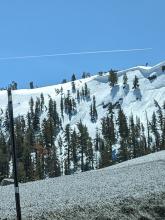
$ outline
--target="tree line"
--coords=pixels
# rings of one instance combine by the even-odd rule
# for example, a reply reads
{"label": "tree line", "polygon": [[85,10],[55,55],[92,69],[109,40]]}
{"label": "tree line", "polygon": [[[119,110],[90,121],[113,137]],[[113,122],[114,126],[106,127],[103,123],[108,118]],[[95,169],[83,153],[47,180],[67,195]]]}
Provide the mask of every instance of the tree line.
{"label": "tree line", "polygon": [[[16,145],[17,149],[19,181],[24,182],[71,174],[76,172],[102,168],[107,166],[161,150],[165,150],[165,102],[162,107],[155,99],[155,108],[151,120],[148,119],[147,111],[145,114],[146,124],[141,123],[140,118],[133,115],[127,117],[120,104],[116,105],[109,103],[107,107],[107,112],[106,116],[102,117],[100,122],[101,126],[96,128],[95,137],[91,137],[87,126],[80,120],[74,127],[69,124],[64,124],[64,117],[68,116],[69,121],[77,112],[77,107],[81,101],[91,102],[89,111],[89,115],[93,124],[98,120],[98,115],[95,96],[90,97],[90,90],[86,83],[80,90],[74,85],[75,77],[73,77],[71,82],[72,90],[68,90],[67,94],[63,94],[63,88],[57,92],[61,94],[60,106],[49,96],[48,104],[45,103],[45,99],[43,93],[35,101],[32,97],[29,102],[29,110],[26,115],[16,117],[14,121]],[[8,110],[3,114],[1,114],[0,123],[0,180],[6,177],[12,177],[11,165],[12,165],[9,135],[9,123]],[[111,70],[109,77],[109,83],[111,87],[117,85],[117,74]],[[139,88],[139,82],[136,76],[133,83],[133,89]],[[127,84],[127,77],[124,73],[123,80],[123,90]],[[59,106],[60,111],[57,110]]]}

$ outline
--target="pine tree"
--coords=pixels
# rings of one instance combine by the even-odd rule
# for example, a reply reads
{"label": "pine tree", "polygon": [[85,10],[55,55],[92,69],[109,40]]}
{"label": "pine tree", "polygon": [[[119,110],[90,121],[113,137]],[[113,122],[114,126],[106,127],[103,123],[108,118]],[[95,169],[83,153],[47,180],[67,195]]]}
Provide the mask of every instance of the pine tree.
{"label": "pine tree", "polygon": [[150,124],[148,118],[147,112],[145,111],[146,116],[146,120],[147,124],[146,123],[147,135],[147,146],[148,152],[149,154],[151,147],[150,149],[152,139],[150,135]]}
{"label": "pine tree", "polygon": [[123,88],[125,88],[127,84],[128,80],[128,79],[126,72],[123,76]]}
{"label": "pine tree", "polygon": [[[83,96],[88,100],[90,99],[90,90],[87,85],[87,83],[85,83],[84,88],[84,92]],[[82,91],[83,91],[83,90],[82,89]]]}
{"label": "pine tree", "polygon": [[[81,154],[81,170],[82,172],[90,169],[93,169],[93,152],[91,139],[89,135],[87,127],[83,125],[81,121],[77,124],[78,132],[78,134],[79,146]],[[86,162],[85,160],[84,158],[86,158]]]}
{"label": "pine tree", "polygon": [[76,77],[74,73],[71,78],[71,81],[75,81],[76,79]]}
{"label": "pine tree", "polygon": [[62,80],[62,84],[64,84],[68,82],[66,81],[68,80],[64,79]]}
{"label": "pine tree", "polygon": [[129,131],[127,123],[127,119],[121,107],[120,108],[118,114],[118,118],[117,120],[119,128],[120,140],[120,147],[118,153],[118,158],[119,162],[125,161],[129,159],[129,152],[128,145]]}
{"label": "pine tree", "polygon": [[35,107],[33,119],[33,128],[35,132],[38,132],[40,128],[40,117],[41,111],[40,104],[40,100],[38,97],[35,103]]}
{"label": "pine tree", "polygon": [[78,167],[78,136],[75,129],[74,129],[72,133],[71,132],[70,141],[71,155],[71,159],[73,162],[74,168],[74,172],[77,171]]}
{"label": "pine tree", "polygon": [[9,160],[10,158],[9,149],[8,147],[5,139],[6,139],[3,132],[2,131],[1,129],[0,132],[0,183],[2,179],[8,177],[9,171]]}
{"label": "pine tree", "polygon": [[48,105],[48,117],[54,118],[53,117],[54,111],[53,106],[54,108],[53,103],[53,99],[50,97]]}
{"label": "pine tree", "polygon": [[104,152],[103,151],[102,146],[103,140],[100,135],[99,130],[98,132],[98,128],[96,128],[96,134],[94,140],[94,146],[95,156],[96,164],[96,168],[100,168],[98,167],[102,168],[100,167],[101,161],[99,161],[100,157],[98,153]]}
{"label": "pine tree", "polygon": [[71,82],[72,88],[72,92],[75,93],[76,91],[75,82],[73,81]]}
{"label": "pine tree", "polygon": [[32,151],[32,147],[30,143],[30,137],[28,133],[25,136],[23,143],[23,153],[22,157],[23,167],[25,173],[25,177],[24,181],[31,181],[35,179],[33,178],[35,178],[33,174],[34,170],[34,165],[32,159],[31,153]]}
{"label": "pine tree", "polygon": [[34,114],[34,101],[32,97],[31,98],[29,102],[30,110],[31,117],[33,120]]}
{"label": "pine tree", "polygon": [[160,135],[158,129],[158,123],[157,118],[155,112],[153,112],[151,124],[150,122],[151,129],[151,133],[152,132],[155,138],[155,143],[153,147],[153,150],[154,152],[160,150]]}
{"label": "pine tree", "polygon": [[160,144],[160,150],[165,150],[165,118],[163,121],[163,125],[161,137],[161,143],[160,141],[161,146]]}
{"label": "pine tree", "polygon": [[100,168],[105,167],[111,165],[113,161],[112,160],[112,145],[114,145],[116,141],[115,127],[113,117],[113,113],[110,114],[103,118],[101,123],[102,125],[102,132],[104,143],[102,143],[101,151]]}
{"label": "pine tree", "polygon": [[12,81],[12,84],[10,86],[12,90],[17,90],[17,83],[14,81]]}
{"label": "pine tree", "polygon": [[77,112],[76,107],[77,107],[76,102],[74,98],[73,97],[71,101],[72,103],[72,114],[76,114],[76,110]]}
{"label": "pine tree", "polygon": [[60,91],[62,97],[63,94],[63,87],[61,85]]}
{"label": "pine tree", "polygon": [[55,127],[53,117],[51,117],[51,113],[49,113],[48,118],[49,119],[44,119],[42,124],[42,128],[43,144],[45,149],[47,153],[45,159],[45,172],[46,176],[52,176],[52,164],[53,162],[52,157],[53,151],[55,147],[54,143],[55,139],[55,131],[54,133]]}
{"label": "pine tree", "polygon": [[132,114],[129,120],[129,143],[131,150],[130,154],[131,153],[130,157],[132,158],[136,158],[137,156],[137,150],[136,145],[137,147],[136,131],[134,120],[133,116]]}
{"label": "pine tree", "polygon": [[92,122],[96,122],[98,117],[96,106],[96,100],[94,95],[93,98],[93,102],[90,107],[90,112],[91,120]]}
{"label": "pine tree", "polygon": [[62,119],[64,117],[63,113],[64,109],[64,103],[62,95],[61,94],[60,106]]}
{"label": "pine tree", "polygon": [[98,131],[98,127],[96,130],[96,135],[94,141],[95,145],[94,143],[95,149],[95,151],[99,151],[100,139],[100,135]]}
{"label": "pine tree", "polygon": [[137,76],[135,74],[135,77],[133,81],[133,88],[131,89],[135,89],[139,88],[139,80]]}
{"label": "pine tree", "polygon": [[147,139],[145,133],[145,128],[143,124],[141,122],[141,134],[140,143],[140,147],[141,155],[146,155],[150,152],[150,148],[149,150],[147,144]]}
{"label": "pine tree", "polygon": [[80,93],[78,88],[77,93],[77,100],[79,104],[80,102]]}
{"label": "pine tree", "polygon": [[142,142],[141,144],[141,137],[142,139],[141,134],[141,126],[140,117],[139,119],[136,115],[136,121],[135,130],[136,134],[135,132],[136,140],[136,157],[139,157],[144,155],[144,146],[141,147]]}
{"label": "pine tree", "polygon": [[99,76],[103,76],[103,72],[101,71],[99,71],[98,74]]}
{"label": "pine tree", "polygon": [[34,89],[34,86],[32,80],[30,83],[30,89]]}
{"label": "pine tree", "polygon": [[59,136],[58,141],[58,146],[60,155],[62,155],[63,144],[63,140],[61,136]]}
{"label": "pine tree", "polygon": [[18,116],[15,120],[15,135],[16,149],[18,160],[22,158],[23,154],[23,145],[24,141],[25,129],[25,122],[23,117],[22,116]]}
{"label": "pine tree", "polygon": [[40,98],[40,106],[41,112],[43,112],[45,101],[44,102],[44,97],[43,93],[41,93]]}
{"label": "pine tree", "polygon": [[71,161],[71,148],[70,144],[71,138],[71,133],[70,124],[67,124],[65,128],[64,135],[66,144],[67,154],[67,163],[66,161],[67,166],[65,172],[66,175],[71,174],[70,166],[71,164],[70,159]]}
{"label": "pine tree", "polygon": [[117,85],[118,79],[117,73],[113,70],[111,69],[109,73],[109,78],[108,78],[110,86],[113,87],[115,86],[116,83]]}
{"label": "pine tree", "polygon": [[82,77],[83,79],[86,78],[86,74],[87,73],[83,72]]}
{"label": "pine tree", "polygon": [[6,133],[7,132],[9,132],[9,116],[8,107],[5,112],[4,125]]}
{"label": "pine tree", "polygon": [[54,128],[54,132],[55,138],[59,132],[61,124],[61,123],[57,110],[57,106],[56,101],[53,101],[53,116]]}
{"label": "pine tree", "polygon": [[50,178],[51,177],[57,177],[61,175],[61,170],[58,156],[57,155],[57,151],[56,147],[53,148],[52,157],[52,170]]}
{"label": "pine tree", "polygon": [[158,119],[157,119],[161,132],[163,129],[163,113],[162,109],[156,100],[154,100],[154,104],[157,109],[157,111],[156,111]]}

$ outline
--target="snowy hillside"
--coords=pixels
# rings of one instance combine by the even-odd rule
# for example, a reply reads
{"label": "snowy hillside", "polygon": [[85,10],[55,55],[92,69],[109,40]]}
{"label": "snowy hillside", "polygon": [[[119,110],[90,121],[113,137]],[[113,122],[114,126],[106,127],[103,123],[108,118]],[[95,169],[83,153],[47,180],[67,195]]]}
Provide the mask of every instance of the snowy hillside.
{"label": "snowy hillside", "polygon": [[[107,73],[100,73],[91,77],[86,74],[83,79],[77,80],[74,74],[72,76],[72,81],[70,82],[57,85],[34,89],[12,90],[15,121],[15,132],[18,155],[20,174],[20,180],[24,182],[27,181],[40,179],[105,167],[113,164],[161,150],[165,149],[165,62],[152,67],[144,67],[140,66],[117,72],[111,70]],[[7,108],[7,91],[0,91],[0,144],[0,152],[3,158],[1,167],[5,167],[5,169],[0,168],[0,181],[5,177],[9,177],[12,175],[11,166],[11,152],[9,148],[9,124]]]}
{"label": "snowy hillside", "polygon": [[[100,126],[100,119],[106,114],[107,110],[106,108],[103,108],[103,104],[105,105],[110,102],[114,103],[119,102],[122,106],[125,113],[129,116],[133,113],[135,115],[139,116],[141,120],[145,124],[146,120],[146,116],[145,111],[150,119],[152,114],[155,109],[154,104],[154,99],[158,102],[160,106],[163,104],[165,95],[165,72],[162,71],[162,66],[165,66],[165,61],[153,67],[147,67],[143,66],[135,67],[125,70],[118,72],[119,80],[118,78],[118,83],[114,88],[110,88],[108,81],[108,73],[102,76],[96,75],[88,78],[75,81],[76,88],[81,89],[86,82],[89,88],[91,97],[95,96],[98,115],[98,119],[96,123],[91,123],[89,114],[90,106],[92,100],[88,102],[82,101],[77,107],[77,114],[69,120],[68,116],[64,115],[63,127],[69,122],[72,127],[81,119],[83,123],[87,125],[90,134],[93,138],[95,134],[95,128]],[[31,97],[35,98],[40,96],[42,92],[45,99],[45,103],[48,103],[49,97],[50,96],[56,101],[57,105],[58,112],[60,112],[60,105],[61,93],[58,94],[54,91],[58,89],[60,90],[61,86],[63,87],[63,95],[67,95],[67,91],[72,89],[71,82],[68,83],[45,87],[42,88],[17,90],[13,91],[14,113],[15,116],[20,115],[25,115],[29,109],[29,101]],[[7,104],[7,95],[6,91],[0,91],[0,108],[5,111]],[[135,74],[139,79],[140,90],[135,92],[132,88]],[[126,72],[128,79],[128,86],[123,90],[123,76]],[[154,75],[158,77],[152,81],[147,78]],[[76,97],[76,94],[71,94],[72,97]]]}
{"label": "snowy hillside", "polygon": [[[164,170],[165,162],[165,151],[162,151],[139,158],[106,168],[94,171],[90,171],[69,176],[66,176],[28,183],[24,184],[20,184],[20,189],[22,213],[23,219],[60,219],[84,220],[91,219],[89,220],[120,219],[135,219],[148,219],[152,220],[165,218],[165,174]],[[10,220],[15,218],[14,190],[13,185],[4,187],[0,187],[0,219],[6,219]]]}

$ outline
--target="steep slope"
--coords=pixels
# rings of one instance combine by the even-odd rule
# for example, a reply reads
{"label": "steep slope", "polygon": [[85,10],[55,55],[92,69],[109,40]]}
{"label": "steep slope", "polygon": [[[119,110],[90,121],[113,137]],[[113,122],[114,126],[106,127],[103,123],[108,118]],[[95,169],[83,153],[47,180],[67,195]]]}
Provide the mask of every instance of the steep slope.
{"label": "steep slope", "polygon": [[[160,151],[162,152],[155,153],[139,158],[128,161],[117,165],[94,171],[90,171],[73,175],[22,184],[20,184],[21,203],[23,219],[70,219],[74,220],[79,219],[98,219],[102,220],[109,219],[146,219],[150,220],[155,219],[165,219],[165,174],[164,170],[165,162],[165,151]],[[14,192],[13,186],[0,187],[0,193],[1,197],[0,202],[0,219],[12,219],[15,217]]]}
{"label": "steep slope", "polygon": [[[89,78],[79,80],[75,81],[76,89],[82,90],[81,89],[86,82],[90,90],[91,100],[89,101],[81,101],[79,105],[77,105],[77,114],[72,116],[71,120],[69,120],[68,116],[64,114],[63,127],[69,122],[72,127],[81,119],[84,124],[86,124],[89,129],[90,134],[93,138],[95,134],[95,129],[100,126],[100,119],[107,113],[107,108],[102,107],[105,106],[110,102],[114,103],[119,102],[127,116],[131,116],[131,113],[140,117],[141,121],[145,124],[146,120],[146,111],[150,119],[152,114],[155,109],[154,104],[154,99],[158,102],[160,106],[163,104],[165,95],[165,72],[162,71],[162,66],[165,66],[165,61],[153,67],[136,67],[122,71],[118,72],[119,80],[118,78],[118,83],[114,88],[110,88],[108,81],[108,73],[102,76],[96,75]],[[63,89],[63,95],[67,95],[68,90],[72,91],[71,82],[68,83],[45,87],[41,88],[31,89],[25,89],[13,91],[14,113],[15,116],[20,115],[25,115],[29,109],[29,101],[32,96],[35,99],[40,96],[41,93],[43,93],[45,100],[45,105],[47,105],[50,95],[57,103],[57,109],[60,114],[60,103],[61,93],[58,94],[54,91],[60,89],[62,85]],[[96,123],[91,123],[89,114],[91,101],[93,96],[97,97],[96,98],[96,103],[98,115],[98,119]],[[4,112],[6,108],[7,104],[7,96],[6,91],[0,91],[0,107]],[[140,90],[136,91],[132,90],[133,80],[135,75],[139,78]],[[123,90],[123,76],[126,72],[128,79],[128,83],[127,87]],[[147,78],[153,76],[154,74],[157,78],[153,80],[150,80]],[[71,92],[71,96],[76,98],[76,95]],[[45,114],[42,115],[43,119],[46,115],[46,111],[45,110]]]}

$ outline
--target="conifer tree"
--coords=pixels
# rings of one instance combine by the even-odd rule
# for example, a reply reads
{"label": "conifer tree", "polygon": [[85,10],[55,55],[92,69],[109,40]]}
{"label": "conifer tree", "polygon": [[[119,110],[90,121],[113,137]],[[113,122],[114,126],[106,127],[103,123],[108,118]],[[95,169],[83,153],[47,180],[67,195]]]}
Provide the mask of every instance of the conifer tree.
{"label": "conifer tree", "polygon": [[77,93],[77,100],[79,104],[80,102],[80,93],[78,88]]}
{"label": "conifer tree", "polygon": [[116,140],[115,127],[113,117],[113,113],[109,114],[111,115],[108,115],[102,119],[102,132],[104,143],[102,144],[101,153],[100,168],[108,166],[112,164],[112,145],[115,144]]}
{"label": "conifer tree", "polygon": [[119,129],[120,139],[120,148],[118,154],[118,158],[119,162],[121,162],[129,159],[129,148],[128,150],[129,143],[128,145],[129,131],[127,121],[127,119],[121,107],[120,108],[118,114],[118,118],[117,120]]}
{"label": "conifer tree", "polygon": [[71,159],[73,162],[74,168],[74,172],[77,171],[78,167],[78,136],[75,129],[74,129],[72,133],[71,131],[70,141],[71,155]]}
{"label": "conifer tree", "polygon": [[147,122],[146,126],[147,132],[147,148],[149,152],[150,150],[150,148],[152,139],[150,135],[150,124],[148,118],[147,112],[145,110],[146,118],[146,122]]}
{"label": "conifer tree", "polygon": [[8,107],[5,112],[4,125],[6,133],[7,132],[9,132],[9,116]]}
{"label": "conifer tree", "polygon": [[43,93],[41,93],[40,98],[40,106],[41,112],[43,112],[45,101],[44,102],[44,97]]}
{"label": "conifer tree", "polygon": [[46,157],[45,158],[45,172],[46,176],[51,176],[52,174],[52,162],[53,162],[52,158],[52,154],[55,147],[54,143],[55,139],[54,130],[54,122],[53,118],[49,115],[48,119],[44,119],[42,125],[42,131],[43,141],[44,147],[47,153]]}
{"label": "conifer tree", "polygon": [[38,132],[40,128],[40,117],[41,111],[40,104],[40,100],[38,97],[35,103],[35,107],[33,119],[33,128],[35,132]]}
{"label": "conifer tree", "polygon": [[[33,163],[31,154],[32,152],[32,146],[30,144],[30,137],[28,133],[27,133],[24,138],[23,147],[23,154],[22,159],[23,163],[23,167],[25,174],[25,180],[23,181],[31,181],[35,179],[33,178],[35,178],[33,174],[34,170],[34,163]],[[43,177],[39,178],[42,179],[43,179]]]}
{"label": "conifer tree", "polygon": [[61,85],[60,92],[62,96],[63,94],[63,87]]}
{"label": "conifer tree", "polygon": [[66,81],[68,80],[64,79],[62,80],[62,84],[64,84],[68,82]]}
{"label": "conifer tree", "polygon": [[75,82],[73,81],[71,82],[72,88],[72,92],[75,93],[76,91]]}
{"label": "conifer tree", "polygon": [[62,96],[61,94],[60,106],[62,119],[64,116],[63,112],[64,110],[64,101]]}
{"label": "conifer tree", "polygon": [[139,88],[139,80],[137,76],[135,74],[135,77],[133,81],[133,89],[135,89]]}
{"label": "conifer tree", "polygon": [[87,85],[87,83],[85,83],[84,88],[84,95],[87,100],[91,99],[90,98],[90,91]]}
{"label": "conifer tree", "polygon": [[144,148],[143,150],[144,146],[141,147],[140,145],[142,144],[142,140],[141,137],[142,139],[141,132],[141,126],[140,117],[139,119],[136,115],[135,133],[136,141],[135,151],[136,149],[136,157],[138,157],[144,155]]}
{"label": "conifer tree", "polygon": [[126,72],[123,76],[123,85],[126,85],[128,81],[128,78]]}
{"label": "conifer tree", "polygon": [[108,79],[109,81],[109,85],[112,87],[114,87],[115,83],[116,85],[118,81],[118,78],[117,73],[113,70],[111,69],[109,73],[109,78]]}
{"label": "conifer tree", "polygon": [[[100,158],[100,153],[101,155],[102,156],[101,152],[102,153],[104,149],[102,147],[103,143],[103,139],[102,139],[98,130],[98,128],[96,128],[96,134],[94,140],[94,146],[95,156],[96,164],[96,168],[101,168],[102,166],[101,161],[102,163],[101,159],[103,158]],[[99,155],[98,153],[99,151]]]}
{"label": "conifer tree", "polygon": [[131,154],[130,157],[133,158],[137,157],[136,149],[137,143],[136,134],[136,130],[133,116],[132,114],[129,120],[129,143],[131,151],[130,154]]}
{"label": "conifer tree", "polygon": [[90,112],[91,120],[92,122],[96,122],[98,117],[96,106],[96,100],[94,95],[93,98],[93,102],[90,107]]}
{"label": "conifer tree", "polygon": [[57,151],[56,147],[53,148],[52,157],[52,171],[54,172],[51,173],[51,177],[57,177],[61,175],[61,171],[59,159],[57,155]]}
{"label": "conifer tree", "polygon": [[163,125],[162,130],[160,144],[160,150],[165,150],[165,118],[163,121]]}
{"label": "conifer tree", "polygon": [[77,107],[75,99],[73,97],[71,101],[72,103],[72,114],[75,114],[76,112],[76,105]]}
{"label": "conifer tree", "polygon": [[76,79],[76,77],[74,73],[71,78],[71,81],[75,81]]}
{"label": "conifer tree", "polygon": [[85,95],[84,88],[82,87],[81,91],[81,95],[84,100]]}
{"label": "conifer tree", "polygon": [[67,160],[66,164],[67,164],[65,172],[66,175],[67,173],[67,175],[71,173],[70,167],[71,163],[71,148],[70,144],[71,140],[71,133],[70,124],[67,124],[65,128],[64,135],[66,144],[67,156]]}
{"label": "conifer tree", "polygon": [[156,114],[157,112],[157,120],[159,127],[162,132],[163,129],[163,122],[164,118],[163,117],[163,113],[162,109],[156,100],[154,100],[154,104],[157,109]]}
{"label": "conifer tree", "polygon": [[34,114],[34,101],[32,97],[31,97],[29,102],[30,110],[31,117],[33,120]]}
{"label": "conifer tree", "polygon": [[10,86],[12,90],[17,90],[17,83],[14,81],[12,81],[12,84]]}
{"label": "conifer tree", "polygon": [[34,86],[32,80],[29,85],[30,85],[30,89],[34,89]]}
{"label": "conifer tree", "polygon": [[100,135],[98,131],[98,127],[96,130],[96,135],[94,141],[95,145],[94,143],[95,149],[95,151],[99,151],[100,140],[100,138],[101,140]]}
{"label": "conifer tree", "polygon": [[0,183],[2,179],[6,177],[8,177],[9,171],[9,162],[10,158],[9,149],[6,142],[4,134],[0,128]]}
{"label": "conifer tree", "polygon": [[82,77],[83,79],[86,78],[86,74],[87,73],[83,72]]}
{"label": "conifer tree", "polygon": [[123,76],[123,88],[125,88],[127,84],[128,80],[128,79],[126,72]]}
{"label": "conifer tree", "polygon": [[25,122],[23,117],[22,116],[18,116],[15,120],[15,135],[16,149],[18,160],[22,158],[23,154],[23,145],[24,141],[25,129]]}
{"label": "conifer tree", "polygon": [[150,122],[151,129],[151,133],[152,132],[155,138],[155,143],[153,147],[153,150],[154,152],[160,150],[160,135],[158,129],[158,123],[157,118],[155,112],[153,112],[151,124]]}
{"label": "conifer tree", "polygon": [[[81,154],[81,170],[82,172],[86,170],[92,169],[93,167],[93,152],[91,139],[89,135],[88,130],[86,126],[82,124],[81,120],[77,125],[78,130],[78,134],[79,146]],[[83,159],[86,158],[86,161]]]}
{"label": "conifer tree", "polygon": [[140,143],[140,147],[141,155],[145,155],[149,154],[150,150],[151,149],[148,149],[147,143],[147,139],[145,133],[145,128],[143,124],[141,122],[141,132]]}

